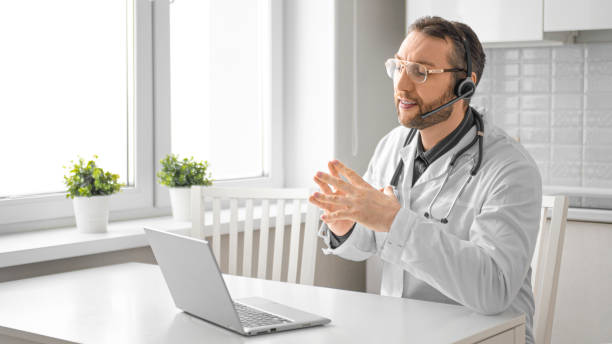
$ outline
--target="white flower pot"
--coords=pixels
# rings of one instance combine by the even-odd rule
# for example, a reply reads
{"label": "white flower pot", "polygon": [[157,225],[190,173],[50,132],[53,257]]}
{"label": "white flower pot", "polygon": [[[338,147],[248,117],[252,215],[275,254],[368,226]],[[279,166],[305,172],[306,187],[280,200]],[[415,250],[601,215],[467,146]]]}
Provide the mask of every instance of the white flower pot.
{"label": "white flower pot", "polygon": [[191,221],[191,187],[170,187],[169,190],[173,216],[174,219],[178,221]]}
{"label": "white flower pot", "polygon": [[73,198],[73,203],[75,216],[78,230],[85,233],[102,233],[107,231],[108,223],[110,199],[111,195],[102,195],[104,196],[78,197]]}

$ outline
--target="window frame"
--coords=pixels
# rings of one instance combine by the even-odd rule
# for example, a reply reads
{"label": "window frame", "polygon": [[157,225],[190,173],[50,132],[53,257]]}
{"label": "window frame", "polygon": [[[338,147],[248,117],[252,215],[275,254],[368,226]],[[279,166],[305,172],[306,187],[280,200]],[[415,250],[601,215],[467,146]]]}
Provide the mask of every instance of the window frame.
{"label": "window frame", "polygon": [[[156,181],[156,171],[161,169],[160,160],[170,152],[170,83],[169,0],[134,0],[134,30],[134,140],[132,150],[134,158],[134,186],[125,188],[112,197],[109,216],[109,221],[171,215],[169,192]],[[265,83],[264,142],[264,166],[265,176],[252,178],[215,181],[215,185],[238,187],[279,187],[283,186],[282,116],[282,0],[263,0],[260,14],[269,16],[260,29],[267,33],[267,49],[263,49],[269,56]],[[0,199],[0,234],[75,225],[72,200],[66,197],[64,192]]]}

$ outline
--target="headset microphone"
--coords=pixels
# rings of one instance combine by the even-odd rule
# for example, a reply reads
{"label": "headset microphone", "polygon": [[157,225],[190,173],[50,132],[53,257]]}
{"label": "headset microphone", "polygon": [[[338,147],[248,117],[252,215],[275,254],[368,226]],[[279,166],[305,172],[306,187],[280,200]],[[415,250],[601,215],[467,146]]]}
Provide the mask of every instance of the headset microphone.
{"label": "headset microphone", "polygon": [[459,96],[444,104],[424,114],[420,115],[421,119],[424,119],[447,107],[462,99],[469,98],[473,93],[473,91],[469,92],[469,93]]}

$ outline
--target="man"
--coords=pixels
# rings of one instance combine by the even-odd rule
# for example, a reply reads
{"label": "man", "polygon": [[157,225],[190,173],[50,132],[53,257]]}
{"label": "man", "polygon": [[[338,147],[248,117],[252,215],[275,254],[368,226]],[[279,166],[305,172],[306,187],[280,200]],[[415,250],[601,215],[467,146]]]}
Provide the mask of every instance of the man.
{"label": "man", "polygon": [[380,141],[363,178],[337,160],[328,163],[329,173],[318,172],[314,178],[321,190],[310,197],[311,202],[324,210],[319,234],[329,246],[324,252],[352,260],[363,260],[377,254],[383,261],[381,294],[440,302],[461,304],[479,313],[495,314],[509,309],[526,314],[526,340],[533,343],[532,322],[534,310],[530,265],[538,232],[541,202],[541,178],[534,161],[521,145],[493,125],[481,122],[481,116],[469,106],[469,99],[481,77],[485,62],[485,55],[476,34],[465,24],[447,21],[438,17],[425,17],[414,22],[394,58],[387,61],[387,68],[393,80],[395,105],[400,126],[394,129]]}

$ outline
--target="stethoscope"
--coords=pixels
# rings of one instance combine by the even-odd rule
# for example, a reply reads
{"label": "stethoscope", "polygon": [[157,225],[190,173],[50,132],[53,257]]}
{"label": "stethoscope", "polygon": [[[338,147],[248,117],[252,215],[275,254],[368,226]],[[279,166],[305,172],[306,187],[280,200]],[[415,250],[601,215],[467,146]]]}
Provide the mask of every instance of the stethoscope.
{"label": "stethoscope", "polygon": [[[472,141],[453,155],[449,163],[445,177],[439,189],[429,204],[428,209],[424,214],[425,218],[437,220],[432,216],[432,208],[442,190],[445,186],[450,176],[458,158],[469,149],[478,141],[478,158],[470,171],[469,176],[463,184],[452,203],[445,216],[440,219],[439,221],[444,224],[448,223],[448,219],[457,201],[471,180],[477,173],[480,167],[482,161],[482,157],[484,129],[483,121],[481,115],[476,111],[470,108],[474,116],[476,128],[477,130],[476,135]],[[403,171],[404,163],[401,158],[391,180],[390,185],[395,189],[397,189],[399,179]],[[417,130],[415,129],[411,129],[404,143],[404,147],[408,145],[416,134]]]}

